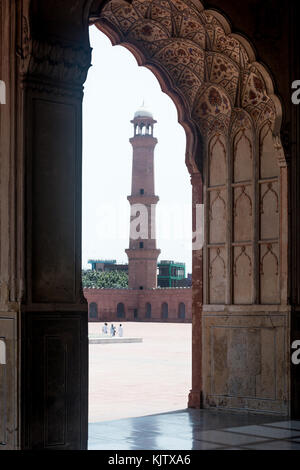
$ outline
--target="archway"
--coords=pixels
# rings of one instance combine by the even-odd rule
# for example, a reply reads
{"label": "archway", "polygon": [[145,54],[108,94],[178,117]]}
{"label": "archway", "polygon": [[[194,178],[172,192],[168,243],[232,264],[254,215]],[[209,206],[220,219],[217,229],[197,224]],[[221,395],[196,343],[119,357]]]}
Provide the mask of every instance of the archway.
{"label": "archway", "polygon": [[147,302],[149,303],[146,303],[145,316],[146,319],[151,319],[152,312],[152,308],[151,303]]}
{"label": "archway", "polygon": [[94,302],[92,302],[89,306],[89,318],[94,320],[97,319],[98,319],[98,305]]}
{"label": "archway", "polygon": [[[122,0],[112,0],[105,5],[97,18],[93,18],[93,23],[110,38],[113,44],[121,44],[132,52],[140,65],[144,65],[153,71],[165,92],[172,98],[177,107],[179,119],[187,134],[186,163],[192,179],[193,191],[194,230],[196,226],[196,204],[205,203],[205,241],[203,249],[197,247],[193,252],[193,383],[189,403],[190,407],[213,406],[240,409],[259,409],[287,414],[289,407],[288,378],[286,338],[288,334],[287,281],[287,247],[283,242],[287,236],[287,172],[284,154],[280,139],[281,109],[280,101],[275,95],[271,77],[264,67],[256,61],[255,54],[249,42],[242,36],[232,33],[227,20],[215,10],[205,10],[200,2],[148,0],[129,4]],[[285,359],[276,361],[264,354],[263,344],[274,344],[273,356],[283,355]],[[219,349],[229,352],[221,359],[218,354]],[[270,334],[269,325],[275,322],[274,331]],[[237,356],[236,350],[241,347],[245,351]],[[254,357],[251,353],[253,349],[261,352]]]}
{"label": "archway", "polygon": [[169,315],[168,311],[169,309],[168,307],[168,303],[164,302],[161,307],[161,318],[164,320],[168,320],[168,313]]}
{"label": "archway", "polygon": [[186,307],[184,303],[180,303],[178,307],[178,318],[182,320],[184,320],[186,317]]}
{"label": "archway", "polygon": [[[156,213],[156,247],[161,250],[162,259],[175,259],[185,263],[187,272],[191,273],[191,252],[189,238],[185,237],[183,248],[173,234],[177,230],[183,232],[182,226],[186,220],[191,218],[191,187],[189,175],[184,162],[185,134],[178,122],[176,108],[167,95],[162,92],[153,72],[138,66],[131,52],[122,47],[113,47],[107,37],[92,25],[90,29],[90,39],[93,50],[92,66],[85,87],[83,107],[83,220],[82,228],[83,246],[82,254],[83,265],[86,259],[103,257],[118,260],[116,265],[129,262],[125,250],[130,242],[129,235],[130,206],[127,197],[134,179],[133,175],[135,152],[130,142],[134,139],[140,126],[144,125],[146,116],[136,123],[132,121],[137,104],[140,114],[144,110],[139,108],[144,98],[147,112],[151,112],[156,122],[151,125],[153,139],[157,139],[158,145],[154,153],[154,189],[159,201]],[[130,289],[83,289],[89,303],[97,300],[103,311],[100,321],[104,321],[103,312],[107,312],[105,321],[115,323],[118,302],[124,303],[127,317],[117,323],[123,323],[126,344],[117,347],[123,350],[121,356],[115,357],[115,345],[90,347],[89,378],[89,424],[120,418],[131,418],[139,407],[141,415],[186,409],[188,393],[191,387],[191,308],[185,325],[179,325],[177,309],[179,301],[184,297],[191,306],[191,289],[156,289],[152,292],[148,285],[143,292]],[[120,224],[111,233],[108,211],[101,210],[102,206],[110,208],[113,216],[112,226],[116,218],[123,220],[122,231],[119,230]],[[161,317],[161,305],[163,301],[169,302],[168,325]],[[134,193],[139,194],[142,188],[146,196],[152,190],[148,182],[137,184]],[[119,379],[118,394],[112,402],[110,389],[114,387],[113,376]],[[89,322],[89,330],[92,336],[101,330],[101,325]],[[133,345],[127,340],[132,337],[144,339],[139,344]],[[143,359],[151,361],[148,371],[143,370]],[[121,84],[116,73],[121,69],[123,79]],[[136,346],[138,355],[131,357],[131,351]],[[143,390],[146,385],[148,400],[144,400]],[[172,164],[172,179],[166,177]],[[157,275],[157,266],[147,272]],[[156,399],[157,388],[161,390],[160,400]],[[141,284],[137,269],[137,290]],[[163,367],[163,371],[158,376],[155,371]],[[160,223],[166,213],[171,216]],[[97,354],[101,357],[102,365],[96,359]],[[148,307],[148,319],[146,309],[146,302],[151,303]],[[139,161],[144,157],[140,151]],[[136,375],[135,369],[143,371]],[[178,339],[172,343],[172,337]],[[120,360],[118,373],[117,364]],[[90,236],[93,230],[94,238]]]}
{"label": "archway", "polygon": [[117,317],[118,319],[122,319],[125,318],[125,308],[124,303],[118,303],[117,306]]}

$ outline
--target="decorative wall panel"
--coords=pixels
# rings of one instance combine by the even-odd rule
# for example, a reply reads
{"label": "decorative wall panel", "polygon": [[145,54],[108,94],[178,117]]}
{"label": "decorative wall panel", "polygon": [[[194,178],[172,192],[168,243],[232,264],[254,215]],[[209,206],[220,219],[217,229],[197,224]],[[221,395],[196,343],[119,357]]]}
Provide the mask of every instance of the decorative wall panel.
{"label": "decorative wall panel", "polygon": [[226,205],[227,195],[224,189],[209,191],[209,244],[221,243],[225,243],[226,239],[226,230],[227,208],[227,203]]}
{"label": "decorative wall panel", "polygon": [[279,248],[278,243],[270,243],[266,244],[261,244],[260,249],[260,282],[261,304],[280,304],[279,283],[280,276],[279,257]]}
{"label": "decorative wall panel", "polygon": [[221,304],[225,303],[226,289],[226,253],[224,248],[219,247],[217,248],[211,248],[209,251],[209,295],[210,303],[215,304]]}
{"label": "decorative wall panel", "polygon": [[216,135],[215,137],[211,139],[209,146],[209,151],[208,155],[209,161],[209,182],[210,186],[218,186],[226,184],[227,174],[227,170],[226,143],[224,137],[220,135]]}
{"label": "decorative wall panel", "polygon": [[87,422],[87,410],[88,340],[86,313],[67,313],[61,314],[53,312],[49,313],[41,312],[32,313],[28,312],[23,325],[23,333],[27,332],[28,341],[30,346],[26,352],[25,361],[23,399],[27,405],[27,421],[31,425],[24,430],[24,447],[37,449],[79,449],[85,445],[85,437]]}
{"label": "decorative wall panel", "polygon": [[[75,271],[74,267],[76,238],[75,234],[76,216],[75,187],[77,174],[76,161],[76,107],[71,104],[61,103],[39,98],[33,102],[33,120],[36,137],[33,152],[32,196],[33,200],[32,223],[32,231],[33,235],[32,246],[33,251],[32,256],[32,294],[34,302],[75,302]],[[67,148],[64,142],[67,134],[69,136]],[[55,135],[55,140],[51,137]],[[51,155],[49,159],[49,151]]]}
{"label": "decorative wall panel", "polygon": [[234,294],[234,304],[240,305],[247,304],[251,304],[253,301],[253,262],[252,245],[248,246],[244,246],[234,247],[233,252],[233,272],[234,276],[233,280]]}
{"label": "decorative wall panel", "polygon": [[233,142],[234,146],[233,150],[234,170],[234,176],[233,180],[235,183],[247,181],[252,180],[253,176],[253,137],[249,131],[243,128],[242,128],[235,137]]}
{"label": "decorative wall panel", "polygon": [[274,182],[262,183],[260,186],[260,240],[268,240],[273,239],[278,240],[279,236],[279,188],[278,181],[272,181]]}
{"label": "decorative wall panel", "polygon": [[267,178],[278,177],[279,173],[279,169],[278,162],[276,158],[276,154],[274,150],[274,142],[272,132],[272,121],[267,121],[263,126],[260,132],[259,138],[260,146],[260,179]]}
{"label": "decorative wall panel", "polygon": [[251,186],[242,185],[234,188],[233,193],[234,231],[234,241],[237,242],[245,241],[249,241],[253,240],[253,199],[252,190]]}
{"label": "decorative wall panel", "polygon": [[204,406],[217,406],[223,408],[241,409],[282,414],[288,414],[288,405],[287,352],[286,347],[288,336],[287,337],[288,318],[285,313],[275,312],[264,313],[260,311],[251,309],[246,312],[233,312],[229,314],[219,314],[206,312],[203,319],[204,333],[204,351],[203,362],[207,364],[205,378],[206,401]]}

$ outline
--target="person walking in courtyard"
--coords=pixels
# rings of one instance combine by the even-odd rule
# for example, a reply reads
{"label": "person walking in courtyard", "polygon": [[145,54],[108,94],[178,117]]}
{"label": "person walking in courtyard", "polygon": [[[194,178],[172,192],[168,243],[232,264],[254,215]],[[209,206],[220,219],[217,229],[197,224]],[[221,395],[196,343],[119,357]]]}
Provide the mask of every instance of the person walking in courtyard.
{"label": "person walking in courtyard", "polygon": [[110,333],[111,337],[114,337],[116,332],[116,329],[113,324],[111,324]]}
{"label": "person walking in courtyard", "polygon": [[103,335],[107,335],[108,333],[108,326],[106,322],[105,322],[103,326],[102,331]]}
{"label": "person walking in courtyard", "polygon": [[123,337],[123,329],[122,324],[120,324],[118,329],[118,333],[119,337]]}

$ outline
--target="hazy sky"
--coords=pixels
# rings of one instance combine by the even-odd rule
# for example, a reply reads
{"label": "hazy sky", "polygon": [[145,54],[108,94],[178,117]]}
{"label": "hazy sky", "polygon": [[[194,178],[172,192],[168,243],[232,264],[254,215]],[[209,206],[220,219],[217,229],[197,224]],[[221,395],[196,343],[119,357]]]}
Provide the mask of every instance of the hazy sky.
{"label": "hazy sky", "polygon": [[144,100],[147,108],[153,113],[154,119],[158,121],[154,128],[154,135],[158,140],[155,152],[155,191],[160,199],[157,206],[157,247],[162,250],[159,260],[170,259],[186,262],[188,272],[191,272],[191,188],[190,179],[185,163],[185,132],[178,122],[177,111],[171,99],[162,92],[159,84],[153,73],[144,67],[139,67],[133,55],[122,46],[112,46],[109,39],[93,26],[90,30],[91,44],[93,51],[92,64],[85,87],[85,93],[83,109],[83,267],[91,267],[87,263],[88,259],[115,259],[119,262],[128,262],[125,250],[129,244],[129,225],[130,207],[127,198],[131,191],[132,147],[128,139],[133,136],[133,126],[130,121]]}

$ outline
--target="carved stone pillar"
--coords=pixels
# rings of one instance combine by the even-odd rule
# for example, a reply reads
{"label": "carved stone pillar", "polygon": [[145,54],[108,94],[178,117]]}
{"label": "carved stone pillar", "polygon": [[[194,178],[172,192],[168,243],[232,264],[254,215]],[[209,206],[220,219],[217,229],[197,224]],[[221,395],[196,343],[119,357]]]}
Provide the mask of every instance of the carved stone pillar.
{"label": "carved stone pillar", "polygon": [[[22,362],[23,366],[21,382],[22,430],[22,448],[45,448],[72,449],[86,448],[87,443],[88,338],[87,323],[87,304],[82,294],[81,279],[81,200],[82,108],[83,86],[90,63],[90,48],[64,42],[33,39],[25,35],[23,39],[20,73],[20,84],[23,108],[22,133],[24,137],[21,164],[23,171],[24,192],[22,238],[24,249],[24,288],[21,301]],[[23,31],[28,32],[29,26],[24,24]]]}
{"label": "carved stone pillar", "polygon": [[[202,408],[202,316],[203,294],[203,251],[199,246],[194,246],[192,257],[193,284],[192,301],[192,388],[189,395],[188,406],[190,408]],[[197,210],[197,206],[203,204],[203,188],[202,175],[199,173],[195,173],[191,175],[192,191],[192,202],[193,234],[195,234],[201,221],[197,220],[197,215],[199,219],[199,210]],[[201,230],[205,230],[203,226]]]}
{"label": "carved stone pillar", "polygon": [[[88,34],[68,41],[61,34],[56,36],[33,31],[28,11],[28,2],[24,1],[19,21],[16,28],[5,22],[6,38],[15,38],[8,48],[15,61],[15,80],[8,85],[9,96],[6,118],[13,114],[9,124],[1,119],[2,129],[6,125],[7,140],[1,140],[2,150],[6,150],[7,168],[1,167],[1,180],[5,182],[2,197],[1,229],[6,231],[1,248],[1,307],[0,319],[1,338],[4,330],[4,346],[7,350],[5,371],[0,367],[0,374],[6,374],[6,383],[1,381],[0,400],[6,399],[5,410],[0,407],[0,422],[6,424],[0,428],[0,442],[7,448],[40,449],[83,449],[87,447],[88,407],[88,327],[87,304],[82,292],[81,279],[81,207],[82,107],[83,87],[91,61],[91,50],[88,43]],[[6,8],[5,18],[13,18],[16,14],[12,2],[3,2]],[[12,73],[13,67],[10,61],[7,76]],[[16,62],[15,49],[18,57]]]}

